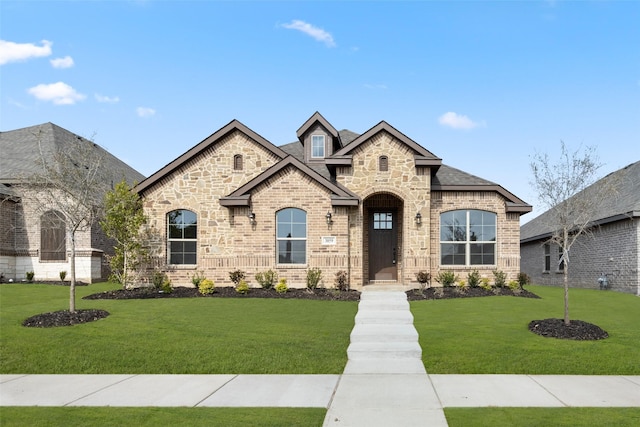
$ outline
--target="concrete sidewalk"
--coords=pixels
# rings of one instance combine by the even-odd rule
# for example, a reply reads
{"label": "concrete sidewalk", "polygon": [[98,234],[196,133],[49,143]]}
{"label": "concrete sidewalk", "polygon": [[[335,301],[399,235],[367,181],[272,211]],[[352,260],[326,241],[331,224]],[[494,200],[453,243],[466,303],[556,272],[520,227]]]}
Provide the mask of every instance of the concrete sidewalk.
{"label": "concrete sidewalk", "polygon": [[[0,375],[0,406],[113,406],[202,407],[328,407],[339,384],[347,375]],[[374,390],[367,390],[372,401],[393,390],[383,388],[398,383],[410,394],[417,388],[432,388],[441,408],[456,407],[640,407],[640,376],[572,376],[536,375],[425,375],[422,382],[402,381],[404,374],[380,376],[380,395],[376,396]],[[363,378],[368,375],[352,375]]]}

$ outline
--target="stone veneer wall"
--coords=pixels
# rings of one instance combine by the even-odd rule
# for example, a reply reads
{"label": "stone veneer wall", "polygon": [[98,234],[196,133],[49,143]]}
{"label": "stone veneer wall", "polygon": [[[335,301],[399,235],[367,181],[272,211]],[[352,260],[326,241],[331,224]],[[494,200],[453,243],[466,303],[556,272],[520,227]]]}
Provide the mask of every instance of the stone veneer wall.
{"label": "stone veneer wall", "polygon": [[[640,219],[634,218],[607,224],[595,229],[592,235],[582,236],[572,247],[570,256],[569,273],[569,279],[570,287],[575,287],[591,289],[599,289],[598,279],[602,273],[606,273],[609,281],[610,289],[640,295]],[[557,270],[553,263],[557,260],[558,252],[557,246],[552,246],[552,270],[548,272],[544,272],[544,241],[536,241],[521,245],[522,261],[522,270],[530,276],[535,284],[563,286],[563,273]]]}
{"label": "stone veneer wall", "polygon": [[[403,201],[402,218],[398,223],[402,228],[397,232],[402,238],[398,256],[398,281],[406,283],[416,282],[415,273],[420,270],[429,268],[429,232],[431,227],[429,211],[430,201],[430,175],[429,168],[415,168],[414,151],[385,132],[381,132],[352,151],[352,167],[338,167],[337,176],[338,182],[360,196],[363,202],[370,196],[377,194],[391,194]],[[357,283],[368,283],[368,250],[365,246],[364,236],[367,231],[367,220],[364,216],[364,208],[362,203],[357,210],[353,209],[350,219],[351,256],[356,260],[355,264],[363,266],[358,271],[352,270],[352,275]],[[380,156],[388,156],[388,171],[379,171],[378,163]],[[422,214],[422,225],[416,225],[414,219],[417,212]]]}
{"label": "stone veneer wall", "polygon": [[15,238],[16,216],[16,211],[19,204],[10,199],[2,200],[3,195],[0,195],[0,277],[4,280],[15,279]]}
{"label": "stone veneer wall", "polygon": [[[468,273],[474,269],[478,270],[482,277],[486,277],[493,281],[493,270],[497,269],[501,270],[507,274],[507,281],[517,279],[517,275],[520,271],[520,255],[519,238],[520,234],[519,215],[515,213],[506,213],[505,202],[504,198],[495,192],[474,192],[434,191],[432,197],[431,222],[433,226],[431,234],[431,267],[432,277],[444,270],[451,270],[460,276],[460,280],[465,280]],[[496,266],[440,266],[440,213],[459,209],[468,209],[483,210],[496,213],[497,217]]]}

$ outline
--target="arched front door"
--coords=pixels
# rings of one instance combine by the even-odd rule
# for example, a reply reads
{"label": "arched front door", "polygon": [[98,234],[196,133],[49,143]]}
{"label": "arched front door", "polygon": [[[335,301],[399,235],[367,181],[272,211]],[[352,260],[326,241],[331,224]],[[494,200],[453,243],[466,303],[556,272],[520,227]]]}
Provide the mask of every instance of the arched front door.
{"label": "arched front door", "polygon": [[368,198],[365,202],[365,217],[368,223],[366,241],[368,256],[368,275],[369,281],[395,281],[398,277],[398,269],[400,258],[400,254],[402,206],[402,201],[391,194],[377,194]]}

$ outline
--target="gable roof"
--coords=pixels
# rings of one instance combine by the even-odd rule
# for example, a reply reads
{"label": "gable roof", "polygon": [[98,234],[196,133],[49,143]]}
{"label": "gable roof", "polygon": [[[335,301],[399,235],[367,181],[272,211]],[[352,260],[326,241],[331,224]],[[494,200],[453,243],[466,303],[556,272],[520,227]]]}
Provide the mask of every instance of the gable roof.
{"label": "gable roof", "polygon": [[317,111],[297,130],[296,135],[301,142],[303,136],[309,129],[313,125],[317,122],[321,124],[332,136],[335,139],[339,139],[339,134],[337,130]]}
{"label": "gable roof", "polygon": [[292,156],[287,156],[286,158],[265,171],[227,196],[219,199],[222,206],[250,206],[250,194],[256,187],[265,182],[278,173],[290,166],[295,168],[311,178],[317,183],[327,189],[332,193],[331,198],[333,206],[357,206],[359,203],[359,197],[355,194],[339,185],[328,180],[296,158]]}
{"label": "gable roof", "polygon": [[[630,218],[640,218],[640,161],[637,161],[602,178],[572,197],[588,197],[591,192],[596,191],[600,188],[606,188],[615,183],[617,192],[611,192],[603,203],[593,207],[593,225],[599,225]],[[553,209],[552,208],[521,226],[521,243],[549,238],[553,231],[549,224]]]}
{"label": "gable roof", "polygon": [[442,160],[413,140],[383,120],[362,134],[353,139],[350,143],[339,150],[332,156],[327,157],[326,164],[340,165],[351,164],[351,156],[353,151],[362,144],[367,141],[380,132],[386,132],[413,150],[416,162],[416,166],[429,166],[436,170],[440,167]]}
{"label": "gable roof", "polygon": [[277,147],[261,136],[237,120],[234,119],[226,125],[221,128],[177,158],[147,178],[138,185],[135,190],[139,193],[141,193],[148,189],[177,169],[190,161],[231,133],[235,131],[239,131],[281,159],[285,158],[288,155],[284,151]]}
{"label": "gable roof", "polygon": [[55,153],[60,152],[74,153],[71,147],[75,144],[91,144],[94,148],[103,152],[105,163],[103,168],[115,172],[116,176],[122,176],[131,185],[144,179],[143,175],[95,143],[52,123],[48,122],[43,124],[0,133],[0,183],[11,184],[22,182],[25,178],[41,171],[40,163],[38,158],[40,151],[45,158],[55,158]]}

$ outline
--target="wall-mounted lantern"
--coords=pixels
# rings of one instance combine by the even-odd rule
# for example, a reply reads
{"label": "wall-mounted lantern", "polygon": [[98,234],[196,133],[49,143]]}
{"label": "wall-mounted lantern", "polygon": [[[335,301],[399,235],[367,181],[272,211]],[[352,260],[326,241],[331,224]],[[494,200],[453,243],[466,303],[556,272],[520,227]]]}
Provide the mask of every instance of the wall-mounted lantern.
{"label": "wall-mounted lantern", "polygon": [[422,216],[420,212],[417,212],[415,216],[415,223],[418,225],[420,225],[422,220]]}
{"label": "wall-mounted lantern", "polygon": [[327,225],[328,224],[329,226],[332,222],[332,214],[329,210],[325,216]]}
{"label": "wall-mounted lantern", "polygon": [[253,226],[256,222],[256,216],[254,212],[250,212],[247,216],[248,216],[250,222]]}

